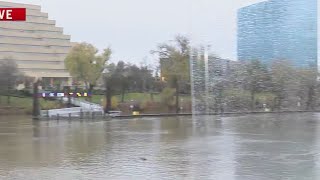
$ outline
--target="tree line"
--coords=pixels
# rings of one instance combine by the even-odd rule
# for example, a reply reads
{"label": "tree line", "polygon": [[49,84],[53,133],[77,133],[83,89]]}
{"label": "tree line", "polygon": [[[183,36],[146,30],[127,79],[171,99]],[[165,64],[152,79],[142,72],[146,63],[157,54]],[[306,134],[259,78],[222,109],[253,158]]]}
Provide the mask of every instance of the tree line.
{"label": "tree line", "polygon": [[214,89],[219,89],[225,111],[252,111],[269,109],[271,111],[298,110],[315,110],[319,106],[320,88],[318,78],[318,72],[316,67],[298,67],[290,63],[290,60],[274,60],[271,64],[267,65],[258,60],[251,60],[253,61],[241,62],[235,62],[232,69],[220,83],[224,85],[218,88],[219,83],[212,87]]}
{"label": "tree line", "polygon": [[[132,92],[140,92],[153,94],[160,93],[162,100],[165,104],[174,108],[177,113],[180,111],[180,94],[186,94],[190,95],[191,90],[190,63],[190,53],[196,51],[200,53],[200,58],[203,58],[203,53],[190,45],[190,40],[183,36],[178,36],[172,41],[159,44],[150,52],[157,56],[160,66],[156,69],[152,69],[145,65],[139,66],[121,61],[117,63],[110,63],[112,52],[111,48],[105,48],[101,54],[93,45],[86,43],[79,43],[72,48],[65,60],[65,65],[73,78],[77,81],[83,82],[85,88],[89,93],[94,91],[95,87],[102,87],[107,103],[107,111],[111,109],[111,97],[114,95],[121,95],[121,100],[123,103],[125,93]],[[320,92],[317,67],[297,67],[291,64],[289,60],[276,60],[267,65],[258,60],[251,61],[232,62],[229,70],[211,86],[208,93],[213,97],[211,110],[216,111],[253,111],[265,109],[270,109],[270,111],[293,110],[316,110],[319,106],[319,98]],[[17,66],[12,59],[8,58],[0,63],[0,90],[2,94],[11,90],[19,83],[24,82],[29,88],[33,78],[24,77],[18,70]],[[214,54],[208,58],[217,58]],[[211,76],[220,76],[219,73]],[[206,70],[202,67],[202,71]]]}
{"label": "tree line", "polygon": [[97,86],[97,83],[102,81],[105,86],[106,104],[106,111],[111,110],[111,97],[116,94],[121,94],[121,101],[123,101],[125,92],[148,92],[151,94],[164,92],[163,95],[169,97],[162,97],[171,101],[174,99],[174,105],[177,113],[180,109],[179,100],[180,93],[190,93],[189,53],[190,45],[189,40],[185,37],[181,36],[177,36],[174,44],[164,43],[157,46],[151,53],[159,56],[160,71],[155,71],[145,66],[138,66],[121,61],[116,64],[108,62],[112,53],[110,48],[105,49],[103,53],[99,55],[97,50],[93,45],[86,43],[81,43],[74,46],[64,62],[66,66],[73,78],[84,82],[87,90],[91,93],[94,87]]}

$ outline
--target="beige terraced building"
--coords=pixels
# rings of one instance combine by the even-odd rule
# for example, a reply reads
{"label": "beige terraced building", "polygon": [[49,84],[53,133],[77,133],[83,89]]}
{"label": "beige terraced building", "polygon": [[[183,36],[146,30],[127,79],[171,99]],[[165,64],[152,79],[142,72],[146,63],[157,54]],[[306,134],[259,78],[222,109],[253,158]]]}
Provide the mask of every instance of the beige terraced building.
{"label": "beige terraced building", "polygon": [[7,7],[18,7],[27,8],[27,21],[23,22],[0,22],[0,61],[6,59],[11,59],[15,60],[20,71],[31,77],[41,77],[45,86],[52,86],[55,84],[61,84],[62,86],[70,84],[71,80],[70,76],[64,65],[64,60],[72,45],[70,41],[70,35],[63,35],[63,28],[59,27],[56,27],[56,21],[48,19],[48,14],[41,11],[41,7],[36,5],[23,4],[0,1],[0,7],[4,8]]}

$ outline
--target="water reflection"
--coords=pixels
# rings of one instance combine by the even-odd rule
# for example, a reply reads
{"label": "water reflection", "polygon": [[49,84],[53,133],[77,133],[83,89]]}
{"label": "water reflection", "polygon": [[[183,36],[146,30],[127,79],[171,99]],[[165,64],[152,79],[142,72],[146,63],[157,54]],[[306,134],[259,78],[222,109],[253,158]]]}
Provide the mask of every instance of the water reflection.
{"label": "water reflection", "polygon": [[314,123],[310,124],[310,121],[316,122],[318,118],[313,114],[284,114],[280,115],[267,115],[263,116],[259,115],[250,118],[240,119],[233,123],[230,130],[237,135],[238,142],[237,163],[237,175],[243,179],[277,179],[281,178],[306,179],[315,179],[317,170],[314,158],[316,154],[314,147],[318,125]]}
{"label": "water reflection", "polygon": [[106,121],[33,121],[22,117],[0,118],[0,179],[26,179],[23,174],[30,174],[29,179],[52,179],[58,175],[64,179],[158,179],[162,178],[175,179],[187,178],[192,179],[279,179],[283,178],[302,179],[319,179],[319,156],[318,152],[320,149],[318,137],[319,120],[320,114],[305,113],[303,114],[283,114],[251,115],[235,117],[200,116],[171,118],[154,118]]}

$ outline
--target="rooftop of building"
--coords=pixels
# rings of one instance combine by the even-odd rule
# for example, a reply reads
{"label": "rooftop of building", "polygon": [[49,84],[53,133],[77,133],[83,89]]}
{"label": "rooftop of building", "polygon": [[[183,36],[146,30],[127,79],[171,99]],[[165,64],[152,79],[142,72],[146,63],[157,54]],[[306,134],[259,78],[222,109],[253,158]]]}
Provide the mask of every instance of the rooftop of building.
{"label": "rooftop of building", "polygon": [[41,6],[40,5],[36,5],[30,4],[19,3],[4,1],[0,1],[0,7],[19,7],[24,8],[37,10],[41,10]]}
{"label": "rooftop of building", "polygon": [[267,0],[263,1],[252,4],[242,7],[238,9],[238,13],[243,11],[251,9],[255,7],[258,7],[264,4],[266,4],[270,2],[270,0]]}

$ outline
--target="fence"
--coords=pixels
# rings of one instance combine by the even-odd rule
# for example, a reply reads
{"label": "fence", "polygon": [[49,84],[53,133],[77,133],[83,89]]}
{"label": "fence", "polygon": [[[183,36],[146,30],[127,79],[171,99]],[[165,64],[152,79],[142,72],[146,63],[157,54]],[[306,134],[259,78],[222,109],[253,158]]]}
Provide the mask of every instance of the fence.
{"label": "fence", "polygon": [[[42,111],[42,114],[41,119],[46,120],[71,120],[78,119],[76,120],[88,119],[86,120],[95,119],[104,119],[112,117],[112,115],[108,115],[103,112],[98,112],[82,111],[82,109],[79,110],[81,111],[72,111],[74,110],[68,111],[57,111],[53,114],[50,114],[50,110],[44,111]],[[68,109],[70,109],[69,107]]]}

